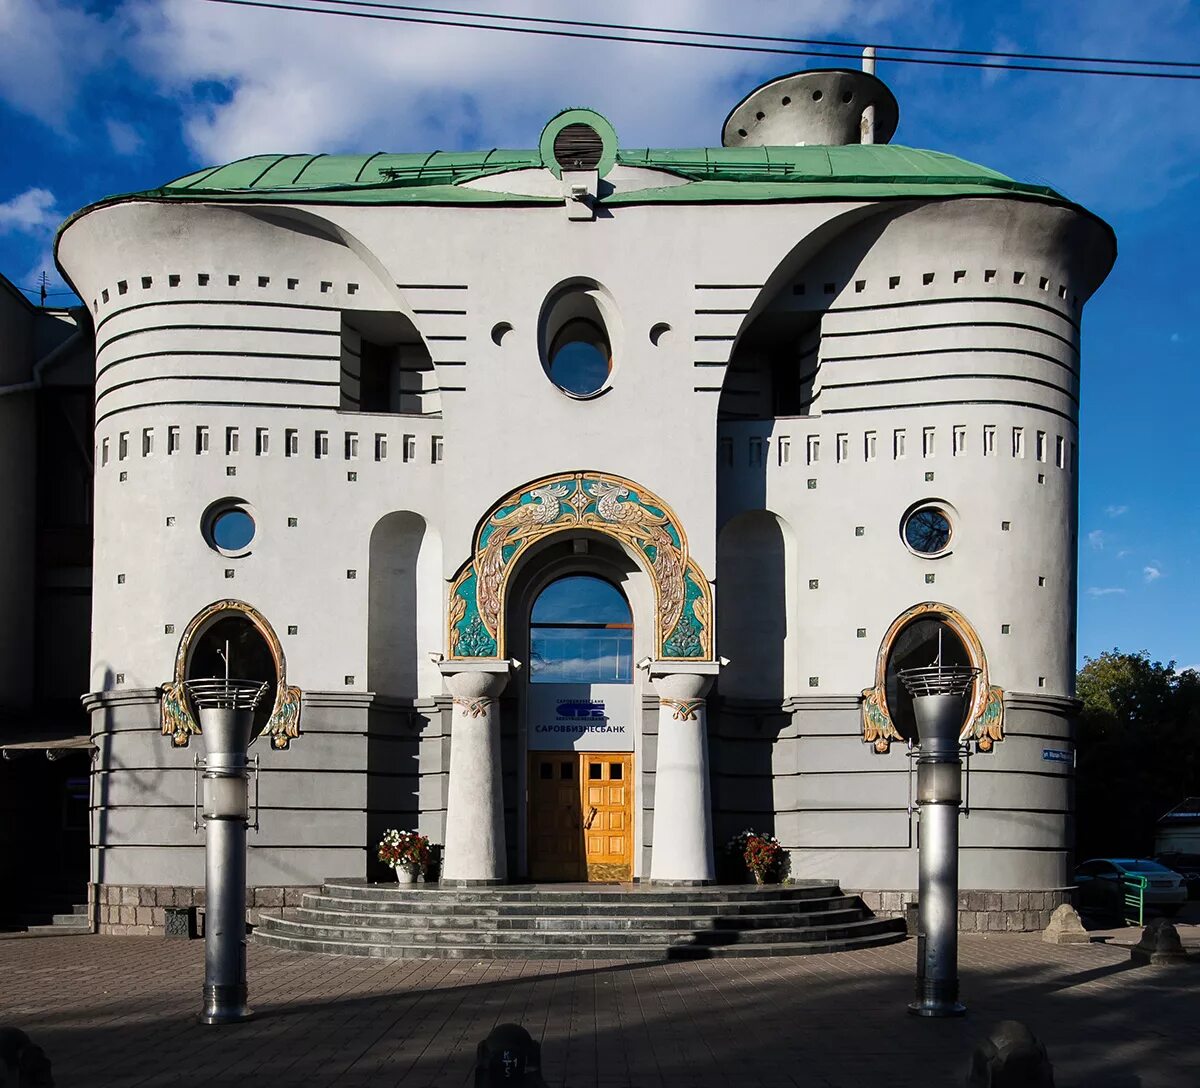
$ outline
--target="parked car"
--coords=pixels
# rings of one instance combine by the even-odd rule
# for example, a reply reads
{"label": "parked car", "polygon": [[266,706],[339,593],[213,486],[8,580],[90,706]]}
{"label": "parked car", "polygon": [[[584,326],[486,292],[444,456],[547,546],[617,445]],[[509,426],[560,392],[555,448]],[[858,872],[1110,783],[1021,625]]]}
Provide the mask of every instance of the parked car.
{"label": "parked car", "polygon": [[1189,899],[1200,898],[1200,855],[1180,853],[1164,853],[1158,855],[1154,860],[1182,876],[1187,887]]}
{"label": "parked car", "polygon": [[1091,859],[1078,866],[1074,873],[1074,880],[1078,888],[1077,903],[1079,911],[1121,916],[1123,912],[1127,878],[1144,877],[1148,881],[1144,893],[1144,904],[1168,916],[1176,914],[1187,900],[1188,893],[1184,878],[1178,873],[1153,860],[1124,858]]}

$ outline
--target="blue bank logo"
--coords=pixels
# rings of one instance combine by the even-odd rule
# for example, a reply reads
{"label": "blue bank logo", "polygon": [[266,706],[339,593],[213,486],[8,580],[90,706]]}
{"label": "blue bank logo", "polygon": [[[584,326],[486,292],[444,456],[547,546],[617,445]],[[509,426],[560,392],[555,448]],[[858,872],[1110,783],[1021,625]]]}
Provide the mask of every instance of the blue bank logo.
{"label": "blue bank logo", "polygon": [[605,716],[605,703],[597,701],[576,701],[564,700],[557,704],[557,715],[560,719],[579,720],[603,720]]}

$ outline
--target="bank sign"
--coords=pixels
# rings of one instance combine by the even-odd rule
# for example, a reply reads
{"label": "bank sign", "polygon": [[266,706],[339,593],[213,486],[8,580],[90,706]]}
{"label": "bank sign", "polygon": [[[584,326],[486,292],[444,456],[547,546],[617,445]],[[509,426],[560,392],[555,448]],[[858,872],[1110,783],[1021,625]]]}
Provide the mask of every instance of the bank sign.
{"label": "bank sign", "polygon": [[555,684],[529,684],[527,725],[529,750],[547,751],[633,751],[632,711],[633,707],[633,684]]}

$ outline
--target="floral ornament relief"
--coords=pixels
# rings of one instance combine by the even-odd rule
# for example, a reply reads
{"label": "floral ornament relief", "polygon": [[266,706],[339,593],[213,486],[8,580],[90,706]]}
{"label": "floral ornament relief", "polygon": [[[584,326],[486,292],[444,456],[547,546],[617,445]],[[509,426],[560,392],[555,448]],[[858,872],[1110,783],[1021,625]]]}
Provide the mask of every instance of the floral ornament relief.
{"label": "floral ornament relief", "polygon": [[190,621],[181,638],[177,652],[173,680],[162,686],[160,705],[162,735],[171,736],[174,747],[187,747],[192,735],[199,735],[201,730],[192,712],[185,686],[187,666],[192,644],[209,623],[225,614],[239,613],[252,623],[267,643],[276,667],[276,695],[269,719],[259,735],[271,737],[272,746],[278,749],[287,749],[292,739],[299,737],[302,694],[300,688],[286,684],[286,664],[281,645],[272,627],[256,609],[241,601],[226,598],[207,606]]}
{"label": "floral ornament relief", "polygon": [[973,665],[981,670],[970,691],[970,702],[960,739],[975,741],[980,752],[992,751],[995,741],[1003,740],[1003,689],[989,684],[988,666],[979,637],[964,616],[956,610],[940,603],[924,602],[905,611],[890,626],[881,643],[877,658],[875,686],[861,691],[862,741],[872,744],[877,753],[888,753],[891,742],[904,739],[893,723],[886,695],[886,676],[887,660],[896,638],[908,624],[921,617],[941,620],[960,638]]}
{"label": "floral ornament relief", "polygon": [[660,658],[712,659],[711,591],[706,578],[688,554],[686,537],[675,514],[653,494],[620,477],[578,472],[542,479],[514,493],[496,506],[478,530],[474,557],[462,570],[452,586],[448,612],[448,641],[451,658],[503,657],[505,648],[504,611],[508,579],[520,555],[536,541],[560,531],[586,529],[617,539],[640,555],[656,586],[656,645]]}

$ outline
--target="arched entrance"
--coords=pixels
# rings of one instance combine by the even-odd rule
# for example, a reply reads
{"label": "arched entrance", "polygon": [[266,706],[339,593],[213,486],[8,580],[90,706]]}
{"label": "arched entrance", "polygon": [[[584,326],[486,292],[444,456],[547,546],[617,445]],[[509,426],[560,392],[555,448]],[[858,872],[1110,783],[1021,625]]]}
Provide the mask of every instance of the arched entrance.
{"label": "arched entrance", "polygon": [[548,583],[535,598],[529,620],[529,658],[525,700],[528,778],[527,840],[529,877],[537,881],[630,880],[633,862],[633,782],[634,720],[633,625],[630,604],[615,584],[591,574],[565,574]]}

